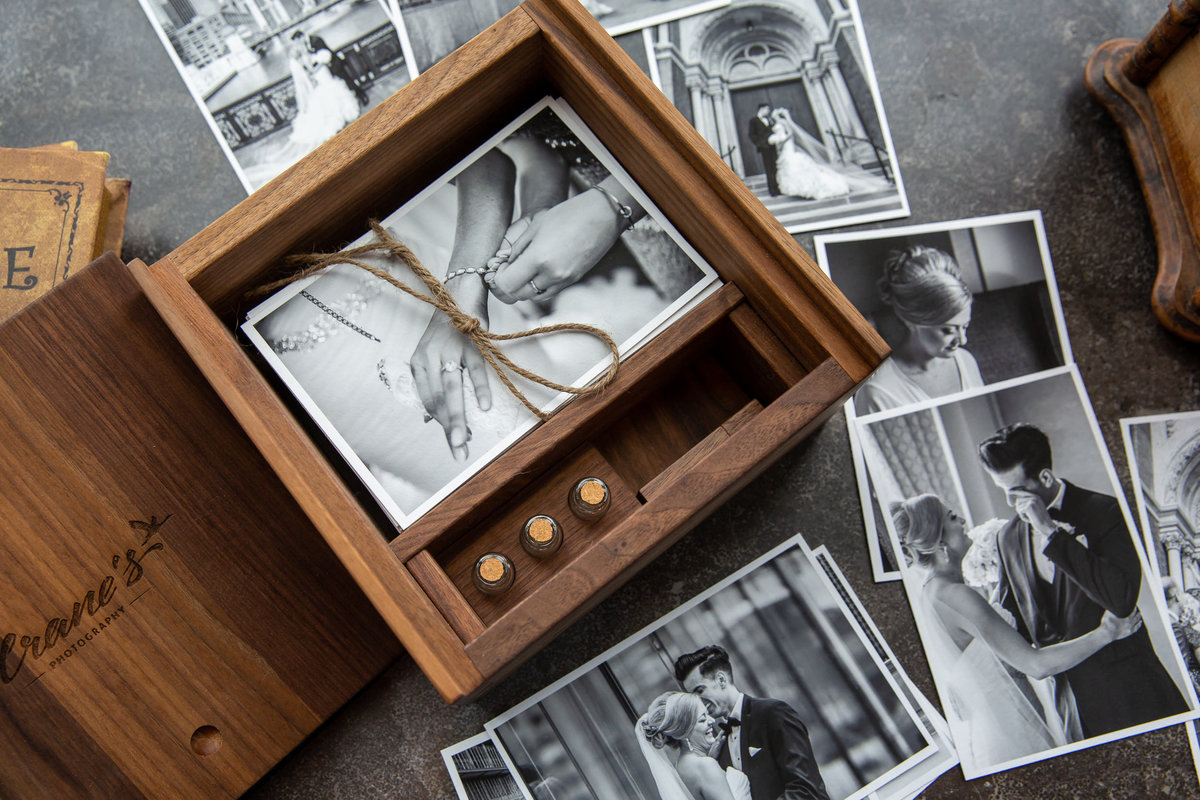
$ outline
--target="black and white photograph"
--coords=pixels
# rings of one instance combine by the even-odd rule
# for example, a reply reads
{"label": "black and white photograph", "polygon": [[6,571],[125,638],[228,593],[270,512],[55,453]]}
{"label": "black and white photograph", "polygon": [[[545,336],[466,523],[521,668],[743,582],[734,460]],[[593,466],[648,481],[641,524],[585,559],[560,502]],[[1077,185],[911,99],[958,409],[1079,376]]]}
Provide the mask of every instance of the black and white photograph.
{"label": "black and white photograph", "polygon": [[794,538],[486,725],[532,797],[565,800],[694,800],[701,797],[728,800],[790,796],[837,800],[853,800],[873,793],[889,798],[906,796],[887,791],[890,782],[925,767],[937,750],[915,710],[843,606],[800,537]]}
{"label": "black and white photograph", "polygon": [[824,544],[812,550],[811,559],[824,573],[828,587],[836,593],[847,616],[879,660],[891,674],[896,685],[916,712],[920,723],[938,749],[920,768],[896,778],[887,785],[887,796],[897,799],[916,797],[940,775],[958,765],[959,760],[952,741],[948,724],[931,702],[918,690],[896,658],[894,654]]}
{"label": "black and white photograph", "polygon": [[[1193,686],[1200,687],[1200,410],[1122,419],[1121,424],[1144,543],[1167,609],[1171,629]],[[1187,725],[1194,763],[1200,768],[1200,747],[1194,722]]]}
{"label": "black and white photograph", "polygon": [[[460,310],[494,334],[510,334],[558,324],[588,325],[609,335],[622,359],[719,284],[717,277],[564,103],[546,97],[381,223],[386,234],[405,244],[447,289]],[[350,264],[338,264],[286,286],[250,312],[242,330],[322,429],[398,526],[403,529],[534,427],[538,420],[487,364],[481,351],[447,314]],[[582,387],[612,367],[612,351],[602,339],[586,332],[560,331],[503,341],[499,350],[516,365],[563,386]],[[512,373],[513,384],[537,409],[549,413],[570,397]],[[421,290],[419,281],[398,257],[370,256],[371,263],[405,285]],[[374,240],[370,233],[354,244]]]}
{"label": "black and white photograph", "polygon": [[967,780],[1195,718],[1196,699],[1138,537],[1077,370],[1072,366],[996,385],[976,393],[855,420],[871,476],[886,512],[888,535],[902,558],[901,576]]}
{"label": "black and white photograph", "polygon": [[399,32],[383,0],[139,0],[248,193],[260,187],[412,80]]}
{"label": "black and white photograph", "polygon": [[646,28],[652,76],[668,98],[791,233],[908,216],[908,204],[856,4],[852,0],[763,2],[759,0],[733,0],[727,6]]}
{"label": "black and white photograph", "polygon": [[[1072,363],[1070,348],[1040,212],[1034,211],[849,234],[818,235],[814,240],[818,261],[837,286],[892,347],[893,355],[862,386],[846,409],[849,418],[912,405]],[[868,478],[852,427],[851,441],[875,580],[897,580],[899,576],[894,557],[884,543],[880,506]]]}
{"label": "black and white photograph", "polygon": [[441,754],[459,800],[526,800],[518,780],[513,776],[490,735],[483,733],[443,750]]}

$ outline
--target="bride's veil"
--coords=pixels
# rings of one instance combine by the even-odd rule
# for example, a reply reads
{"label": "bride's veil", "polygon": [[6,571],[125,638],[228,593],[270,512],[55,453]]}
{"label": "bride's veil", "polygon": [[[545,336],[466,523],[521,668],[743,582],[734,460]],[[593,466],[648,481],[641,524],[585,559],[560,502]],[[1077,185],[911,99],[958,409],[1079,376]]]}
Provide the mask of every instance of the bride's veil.
{"label": "bride's veil", "polygon": [[634,734],[642,754],[649,767],[661,800],[695,800],[664,751],[653,746],[646,738],[642,727],[647,717],[643,716],[635,723]]}
{"label": "bride's veil", "polygon": [[794,144],[816,161],[828,164],[832,164],[834,160],[825,145],[798,125],[792,118],[789,109],[783,108],[782,120],[791,133]]}

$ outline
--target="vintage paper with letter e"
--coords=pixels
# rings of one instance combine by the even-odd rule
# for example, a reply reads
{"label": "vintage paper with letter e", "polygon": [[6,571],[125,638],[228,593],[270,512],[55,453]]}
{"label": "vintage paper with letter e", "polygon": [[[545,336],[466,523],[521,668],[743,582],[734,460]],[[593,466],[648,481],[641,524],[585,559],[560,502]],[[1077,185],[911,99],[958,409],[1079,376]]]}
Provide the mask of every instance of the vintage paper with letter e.
{"label": "vintage paper with letter e", "polygon": [[93,259],[102,240],[107,200],[105,182],[108,153],[79,151],[66,145],[44,148],[20,149],[0,148],[0,320],[6,319]]}

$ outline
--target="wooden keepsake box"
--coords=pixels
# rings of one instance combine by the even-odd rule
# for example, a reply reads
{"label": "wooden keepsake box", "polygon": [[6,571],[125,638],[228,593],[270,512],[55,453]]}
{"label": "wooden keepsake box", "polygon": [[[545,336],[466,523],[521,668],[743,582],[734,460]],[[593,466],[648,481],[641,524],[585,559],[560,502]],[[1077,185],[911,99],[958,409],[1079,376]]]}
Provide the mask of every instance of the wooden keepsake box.
{"label": "wooden keepsake box", "polygon": [[[451,702],[483,691],[627,579],[825,419],[886,356],[886,346],[786,232],[585,10],[573,0],[529,0],[158,263],[129,265],[146,295],[276,475],[443,697]],[[627,359],[609,389],[569,403],[401,532],[392,527],[285,391],[232,335],[247,308],[246,292],[285,273],[288,254],[339,250],[365,230],[367,219],[381,218],[421,191],[544,95],[563,99],[725,283],[723,287]],[[567,493],[582,474],[601,477],[611,489],[612,505],[605,516],[568,540],[551,558],[535,561],[516,546],[523,522],[536,513],[568,519]],[[471,580],[477,557],[493,549],[509,554],[517,571],[513,588],[497,596],[482,594]]]}

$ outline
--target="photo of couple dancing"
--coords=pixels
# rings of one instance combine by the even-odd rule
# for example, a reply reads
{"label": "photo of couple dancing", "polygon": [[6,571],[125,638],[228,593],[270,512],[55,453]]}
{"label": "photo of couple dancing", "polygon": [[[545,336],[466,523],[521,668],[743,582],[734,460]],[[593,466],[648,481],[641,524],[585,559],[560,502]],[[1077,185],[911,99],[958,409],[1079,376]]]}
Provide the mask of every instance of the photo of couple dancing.
{"label": "photo of couple dancing", "polygon": [[655,699],[635,727],[635,733],[653,775],[661,800],[764,800],[776,798],[830,800],[814,759],[807,729],[796,711],[784,701],[747,696],[735,685],[729,656],[720,646],[710,645],[676,659],[674,674],[686,691],[666,692]]}
{"label": "photo of couple dancing", "polygon": [[[1064,393],[1073,374],[1064,374],[1008,390],[1008,397],[977,397],[946,404],[933,425],[929,410],[863,424],[872,476],[883,486],[896,480],[896,470],[939,428],[947,437],[950,467],[930,467],[927,486],[938,484],[934,472],[952,478],[940,491],[922,491],[889,503],[891,528],[902,556],[905,585],[967,778],[1006,769],[1086,740],[1105,741],[1187,714],[1194,703],[1152,591],[1145,590],[1144,562],[1122,507],[1113,494],[1086,488],[1056,469],[1051,439],[1041,427],[1020,421],[1006,425],[975,441],[975,467],[966,466],[971,428],[980,429],[990,404],[1001,409],[1055,402],[1068,415],[1075,409]],[[985,503],[977,496],[984,482],[1003,499],[988,508],[1009,511],[972,528],[957,506],[981,519]],[[1074,470],[1087,459],[1106,464],[1103,455],[1077,441],[1062,445]],[[909,455],[883,455],[897,444]],[[1091,470],[1088,483],[1104,472]]]}
{"label": "photo of couple dancing", "polygon": [[[718,279],[616,166],[564,105],[547,99],[380,223],[389,236],[407,245],[442,284],[459,309],[491,333],[506,334],[558,323],[586,324],[609,333],[623,357]],[[444,312],[406,294],[365,270],[339,263],[284,288],[249,313],[243,330],[285,380],[400,527],[408,524],[529,430],[538,421],[491,371],[477,345]],[[609,350],[602,340],[575,331],[505,341],[501,349],[517,364],[560,385],[580,385],[609,364]],[[373,255],[366,260],[408,286],[424,289],[408,267],[396,257]],[[548,388],[512,374],[514,382],[536,407],[545,409],[564,399]],[[355,244],[375,240],[370,233]]]}
{"label": "photo of couple dancing", "polygon": [[770,197],[787,196],[817,200],[838,197],[848,197],[851,193],[881,191],[890,188],[887,180],[866,172],[854,165],[836,166],[818,161],[813,154],[823,149],[814,137],[796,124],[787,108],[775,108],[765,102],[758,105],[756,114],[747,121],[747,132],[762,161]]}
{"label": "photo of couple dancing", "polygon": [[941,773],[933,731],[915,709],[924,702],[903,674],[891,671],[799,535],[633,636],[486,725],[534,800],[848,800],[870,796],[890,800],[912,795],[912,787],[924,785],[927,767]]}

